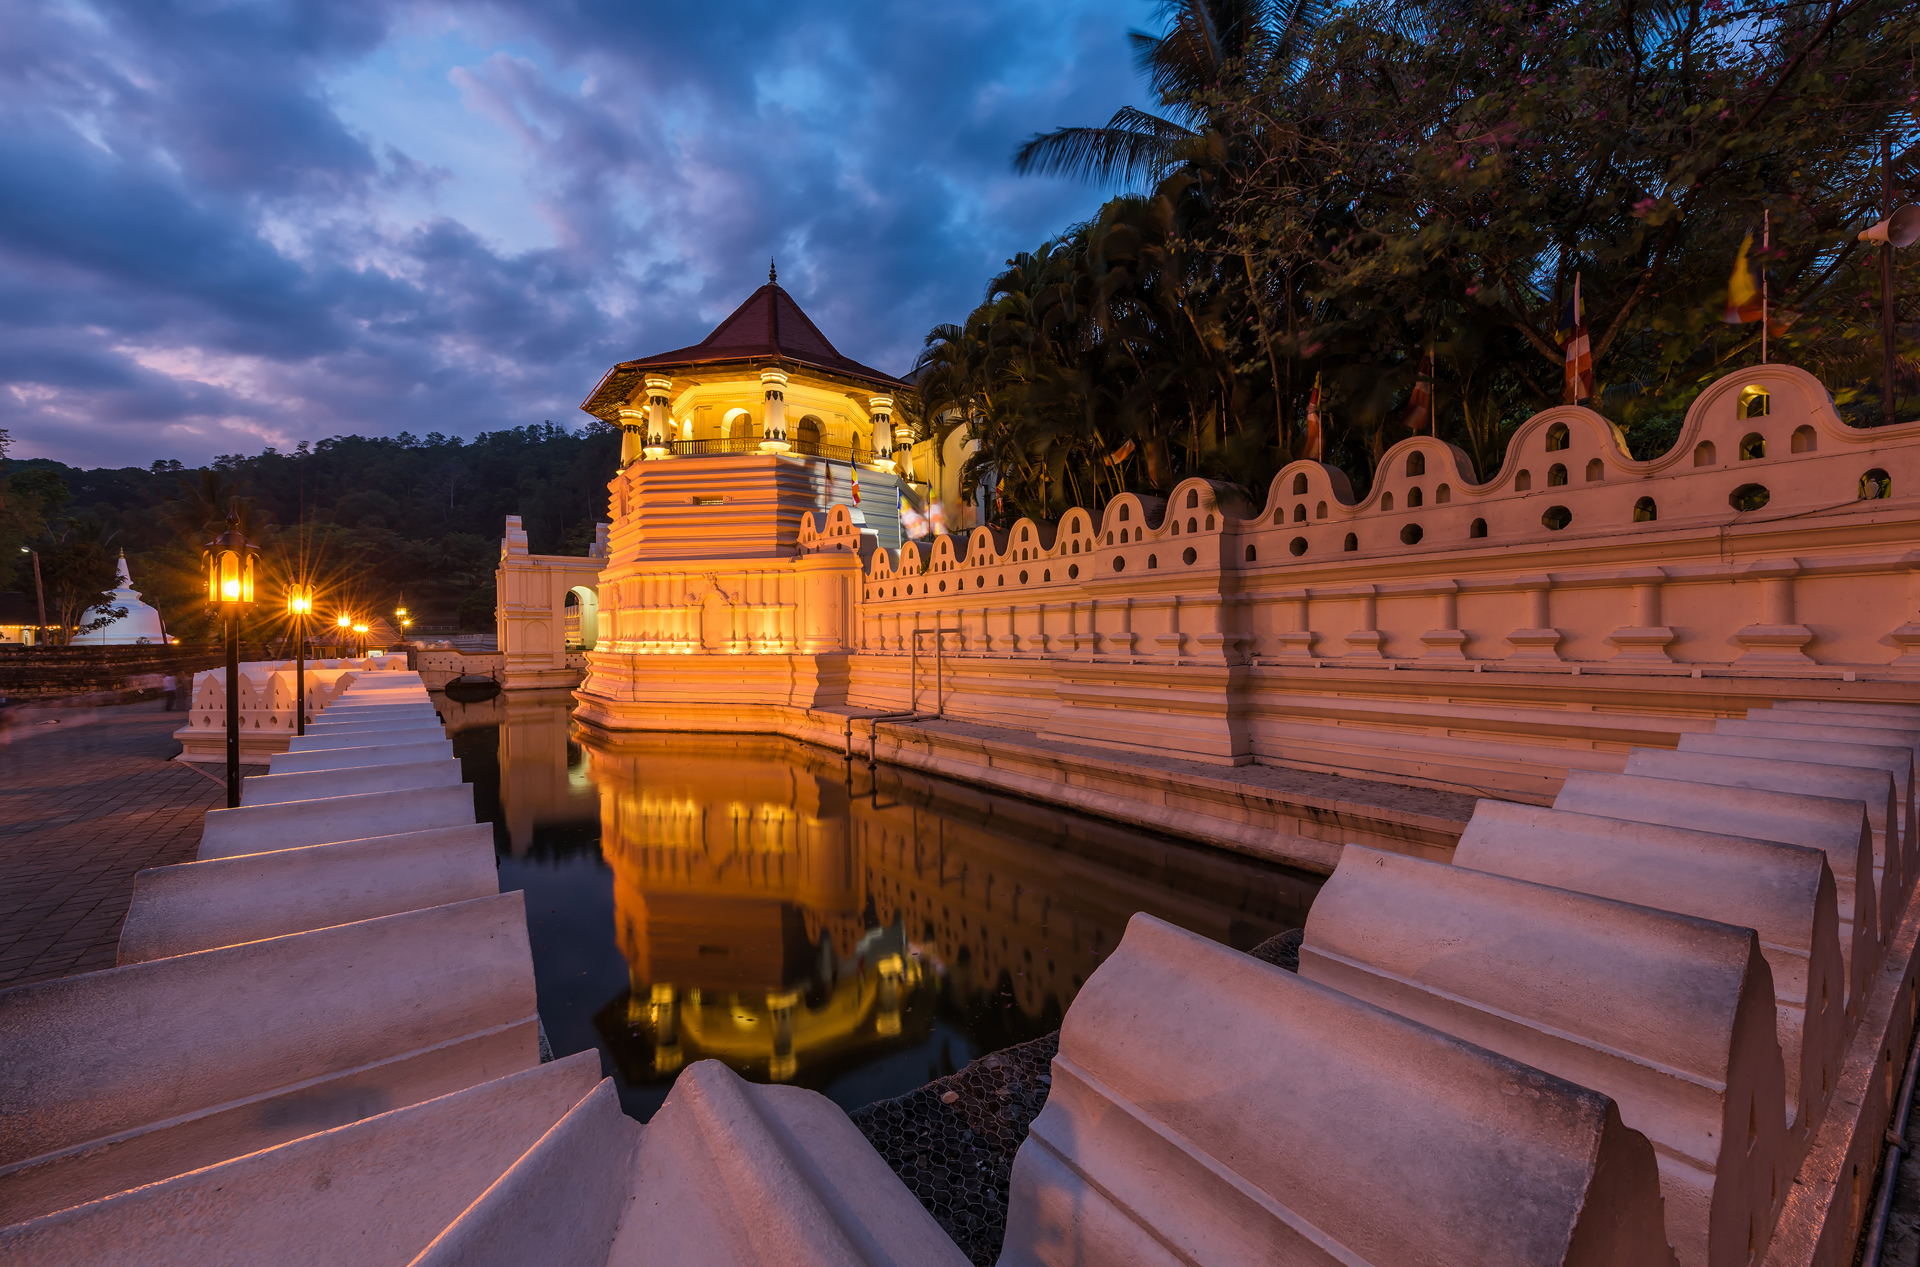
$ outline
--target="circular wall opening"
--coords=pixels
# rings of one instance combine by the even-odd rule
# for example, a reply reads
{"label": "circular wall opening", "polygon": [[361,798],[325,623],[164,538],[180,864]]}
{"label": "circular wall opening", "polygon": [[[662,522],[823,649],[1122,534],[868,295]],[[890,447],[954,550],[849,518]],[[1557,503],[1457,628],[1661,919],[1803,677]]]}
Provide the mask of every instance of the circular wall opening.
{"label": "circular wall opening", "polygon": [[1549,529],[1556,531],[1563,529],[1569,525],[1572,518],[1570,510],[1563,506],[1551,506],[1541,517],[1542,524]]}

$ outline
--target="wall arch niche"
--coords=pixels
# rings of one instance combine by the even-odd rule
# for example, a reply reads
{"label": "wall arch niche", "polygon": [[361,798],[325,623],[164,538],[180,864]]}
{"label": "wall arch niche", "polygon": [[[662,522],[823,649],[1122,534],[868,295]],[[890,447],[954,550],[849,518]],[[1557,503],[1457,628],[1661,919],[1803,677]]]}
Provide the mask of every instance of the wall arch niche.
{"label": "wall arch niche", "polygon": [[568,591],[564,600],[564,614],[567,649],[593,650],[598,642],[600,616],[597,592],[589,586],[575,586]]}

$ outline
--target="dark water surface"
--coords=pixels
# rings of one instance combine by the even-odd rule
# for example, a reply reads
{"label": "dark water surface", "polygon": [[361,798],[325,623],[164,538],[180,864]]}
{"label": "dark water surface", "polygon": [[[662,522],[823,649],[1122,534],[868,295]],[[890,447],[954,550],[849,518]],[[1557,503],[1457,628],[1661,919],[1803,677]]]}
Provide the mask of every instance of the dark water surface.
{"label": "dark water surface", "polygon": [[540,1012],[556,1056],[597,1047],[630,1115],[650,1118],[686,1063],[716,1057],[749,1079],[806,1085],[849,1109],[910,1091],[986,1053],[1054,1030],[1072,998],[1140,909],[1242,950],[1303,921],[1320,877],[896,768],[846,762],[833,752],[766,737],[677,734],[608,735],[570,721],[570,695],[544,692],[441,707],[482,817],[494,821],[502,891],[525,890]]}

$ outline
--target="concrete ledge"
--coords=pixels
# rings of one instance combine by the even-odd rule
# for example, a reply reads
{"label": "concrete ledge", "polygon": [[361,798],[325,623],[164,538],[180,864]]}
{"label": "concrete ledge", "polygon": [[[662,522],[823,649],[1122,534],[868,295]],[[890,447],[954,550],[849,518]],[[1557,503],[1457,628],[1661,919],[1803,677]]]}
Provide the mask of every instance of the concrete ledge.
{"label": "concrete ledge", "polygon": [[23,986],[0,994],[0,1203],[15,1221],[89,1201],[504,1075],[538,1063],[532,972],[522,897],[518,892]]}
{"label": "concrete ledge", "polygon": [[[1114,752],[1039,738],[1029,732],[971,722],[929,720],[911,723],[879,722],[876,748],[882,761],[1325,874],[1332,872],[1344,842],[1353,841],[1444,860],[1472,812],[1472,797],[1269,766],[1221,767],[1169,756]],[[617,721],[607,739],[617,745],[620,733],[698,730],[702,733],[775,734],[843,752],[848,743],[864,758],[870,719],[861,713],[754,705],[698,708],[644,726],[625,713],[616,716],[582,692],[576,719],[592,725]]]}
{"label": "concrete ledge", "polygon": [[276,804],[212,810],[207,813],[198,857],[202,860],[367,838],[371,836],[469,824],[475,821],[472,787],[465,784],[337,796]]}
{"label": "concrete ledge", "polygon": [[270,762],[269,773],[275,775],[335,770],[345,770],[403,762],[453,760],[452,746],[449,739],[402,745],[367,745],[355,748],[318,750],[277,754]]}
{"label": "concrete ledge", "polygon": [[1909,899],[1880,970],[1873,979],[1863,1015],[1839,1075],[1832,1111],[1815,1137],[1810,1154],[1789,1189],[1766,1267],[1850,1267],[1873,1204],[1873,1181],[1882,1159],[1893,1097],[1907,1059],[1916,1017],[1916,986],[1920,978],[1920,905]]}
{"label": "concrete ledge", "polygon": [[448,738],[443,728],[437,725],[429,727],[413,727],[368,731],[353,730],[341,733],[300,735],[291,739],[287,751],[294,753],[310,752],[372,746],[390,746],[442,741]]}
{"label": "concrete ledge", "polygon": [[241,808],[356,794],[456,785],[462,782],[460,762],[450,759],[422,762],[390,762],[355,768],[350,771],[333,770],[248,776],[242,780]]}
{"label": "concrete ledge", "polygon": [[10,1267],[75,1267],[124,1261],[135,1252],[142,1267],[211,1267],[216,1264],[319,1263],[408,1263],[594,1087],[599,1078],[599,1054],[590,1051],[137,1189],[0,1230],[0,1263]]}
{"label": "concrete ledge", "polygon": [[639,1150],[635,1199],[608,1263],[613,1267],[663,1263],[783,1264],[793,1267],[906,1267],[963,1267],[968,1261],[837,1106],[816,1092],[793,1087],[750,1085],[714,1059],[689,1065],[647,1128]]}
{"label": "concrete ledge", "polygon": [[1886,769],[1894,779],[1905,844],[1904,866],[1906,874],[1920,876],[1920,848],[1916,848],[1914,802],[1914,751],[1903,746],[1879,744],[1858,744],[1827,740],[1813,743],[1792,739],[1714,733],[1682,736],[1678,751],[1786,760],[1845,767]]}
{"label": "concrete ledge", "polygon": [[1832,873],[1822,850],[1488,800],[1481,802],[1454,855],[1457,866],[1755,930],[1773,978],[1777,1011],[1777,1034],[1784,1065],[1791,1164],[1797,1166],[1826,1113],[1846,1049],[1845,978]]}
{"label": "concrete ledge", "polygon": [[1752,930],[1379,851],[1351,848],[1314,902],[1300,953],[1300,975],[1614,1098],[1624,1124],[1645,1134],[1657,1148],[1667,1231],[1680,1262],[1699,1267],[1745,1267],[1768,1243],[1787,1169],[1785,1087],[1771,975]]}
{"label": "concrete ledge", "polygon": [[119,940],[118,962],[124,965],[381,917],[498,893],[491,825],[473,825],[245,855],[144,870],[136,874],[132,902]]}
{"label": "concrete ledge", "polygon": [[1065,1015],[1050,1097],[1015,1159],[1003,1267],[1190,1263],[1365,1264],[1387,1267],[1440,1263],[1501,1267],[1670,1265],[1653,1149],[1605,1096],[1386,1012],[1138,913],[1118,948],[1091,976]]}
{"label": "concrete ledge", "polygon": [[1877,895],[1873,888],[1872,837],[1862,802],[1634,776],[1573,772],[1556,799],[1555,808],[1594,815],[1795,844],[1825,851],[1835,881],[1842,953],[1847,972],[1846,1006],[1850,1029],[1857,1022],[1859,1001],[1881,954]]}
{"label": "concrete ledge", "polygon": [[1873,836],[1876,895],[1879,903],[1879,928],[1892,929],[1912,879],[1903,869],[1899,812],[1892,775],[1883,769],[1832,766],[1813,763],[1636,748],[1630,752],[1624,774],[1765,791],[1769,790],[1863,802]]}
{"label": "concrete ledge", "polygon": [[[606,1079],[572,1108],[414,1259],[411,1267],[517,1267],[536,1263],[564,1267],[598,1267],[609,1262],[608,1254],[631,1202],[634,1162],[644,1128],[623,1114],[611,1079]],[[699,1258],[711,1261],[711,1243],[719,1227],[701,1226]],[[759,1211],[730,1207],[726,1213],[745,1222],[762,1217]],[[649,1256],[648,1262],[694,1262],[695,1257]],[[799,1263],[790,1246],[779,1261]]]}
{"label": "concrete ledge", "polygon": [[345,720],[335,723],[314,723],[308,726],[308,737],[350,734],[378,734],[402,729],[439,728],[440,724],[434,714],[424,713],[414,716],[390,719]]}

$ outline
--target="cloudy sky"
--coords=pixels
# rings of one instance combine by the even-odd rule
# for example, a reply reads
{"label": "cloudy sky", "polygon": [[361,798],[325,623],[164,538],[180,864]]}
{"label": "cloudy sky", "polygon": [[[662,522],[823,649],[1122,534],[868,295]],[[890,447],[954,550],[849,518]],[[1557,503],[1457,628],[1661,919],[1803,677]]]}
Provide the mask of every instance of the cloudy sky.
{"label": "cloudy sky", "polygon": [[340,434],[471,433],[549,419],[578,426],[577,406],[610,363],[695,342],[765,278],[767,262],[846,355],[904,373],[929,325],[963,316],[995,266],[1095,208],[1098,192],[1060,180],[1013,177],[1007,155],[1034,130],[1099,121],[1138,96],[1124,29],[1153,22],[1148,0],[980,0],[964,6],[765,0],[689,3],[547,0],[462,4],[360,0],[0,0],[0,426],[13,434],[12,455],[110,467],[207,458]]}

